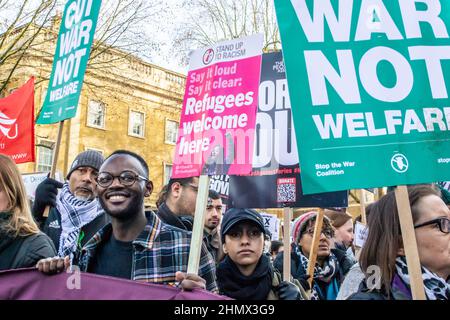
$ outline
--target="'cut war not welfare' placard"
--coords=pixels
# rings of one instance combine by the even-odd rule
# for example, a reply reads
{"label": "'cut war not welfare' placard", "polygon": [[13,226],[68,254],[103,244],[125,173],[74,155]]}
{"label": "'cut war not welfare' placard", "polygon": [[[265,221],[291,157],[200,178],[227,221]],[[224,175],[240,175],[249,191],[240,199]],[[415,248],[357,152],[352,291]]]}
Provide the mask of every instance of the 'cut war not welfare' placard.
{"label": "'cut war not welfare' placard", "polygon": [[400,0],[396,1],[368,0],[275,0],[280,29],[299,152],[303,189],[306,194],[349,189],[432,182],[450,179],[450,103],[449,99],[450,49],[450,2],[442,0]]}
{"label": "'cut war not welfare' placard", "polygon": [[50,124],[75,117],[84,79],[86,69],[89,58],[101,5],[101,0],[68,0],[65,6],[60,29],[54,58],[52,71],[45,100],[39,117],[36,122],[38,124]]}
{"label": "'cut war not welfare' placard", "polygon": [[182,178],[202,175],[243,174],[250,173],[252,168],[253,143],[258,101],[258,90],[260,74],[263,35],[254,35],[248,37],[222,42],[211,47],[193,51],[190,57],[190,65],[186,83],[186,87],[173,166],[173,178]]}

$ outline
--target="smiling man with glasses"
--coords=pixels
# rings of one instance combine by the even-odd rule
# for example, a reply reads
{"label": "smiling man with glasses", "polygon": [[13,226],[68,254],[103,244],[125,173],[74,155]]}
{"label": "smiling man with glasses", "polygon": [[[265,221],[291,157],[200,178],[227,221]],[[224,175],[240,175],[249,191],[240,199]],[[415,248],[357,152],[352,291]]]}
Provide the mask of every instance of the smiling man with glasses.
{"label": "smiling man with glasses", "polygon": [[[149,178],[149,169],[144,159],[133,152],[121,150],[115,152],[107,158],[101,167],[97,179],[97,189],[99,201],[102,207],[111,218],[111,223],[102,228],[86,245],[82,250],[79,265],[81,271],[133,280],[162,284],[174,284],[181,281],[181,286],[186,289],[200,287],[212,291],[216,291],[215,274],[215,265],[205,246],[202,246],[199,270],[198,275],[186,275],[191,238],[192,234],[164,223],[152,212],[144,212],[144,197],[149,197],[153,189],[153,185]],[[44,260],[38,263],[38,268],[45,272],[60,271],[67,266],[67,261],[54,260]]]}

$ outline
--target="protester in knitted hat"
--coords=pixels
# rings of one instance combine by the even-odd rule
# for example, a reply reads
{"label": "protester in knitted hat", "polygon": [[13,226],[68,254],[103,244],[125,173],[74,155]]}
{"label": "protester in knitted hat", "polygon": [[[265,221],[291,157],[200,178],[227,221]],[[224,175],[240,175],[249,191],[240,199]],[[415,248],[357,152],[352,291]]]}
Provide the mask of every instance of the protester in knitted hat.
{"label": "protester in knitted hat", "polygon": [[[73,257],[90,238],[109,221],[96,200],[96,179],[100,167],[105,159],[99,152],[90,150],[81,153],[76,157],[71,165],[64,184],[50,178],[48,178],[38,185],[32,212],[35,218],[39,223],[42,229],[52,240],[58,250],[58,255],[63,257],[68,255]],[[51,207],[48,218],[43,217],[44,210],[47,206]],[[61,189],[60,193],[57,189]]]}
{"label": "protester in knitted hat", "polygon": [[220,294],[239,300],[302,300],[306,298],[306,294],[297,281],[293,280],[290,282],[283,281],[279,272],[275,271],[268,256],[263,254],[265,229],[263,219],[259,213],[250,209],[230,209],[224,214],[221,227],[221,236],[223,245],[223,249],[226,255],[223,261],[218,265],[216,274]]}
{"label": "protester in knitted hat", "polygon": [[[368,235],[361,252],[359,260],[362,270],[365,274],[367,280],[362,283],[358,292],[351,296],[349,300],[412,300],[410,275],[405,255],[397,206],[396,198],[394,193],[388,193],[375,203],[370,210],[370,216],[368,216]],[[434,185],[416,185],[408,187],[408,196],[411,210],[425,293],[427,300],[450,300],[450,285],[448,281],[450,274],[450,210],[443,201],[439,190]],[[373,282],[373,266],[378,266],[378,281]]]}
{"label": "protester in knitted hat", "polygon": [[[314,273],[311,291],[311,300],[335,300],[339,290],[340,285],[345,275],[346,270],[343,269],[335,253],[339,253],[341,258],[345,258],[345,252],[343,255],[332,248],[333,244],[334,230],[329,219],[324,216],[317,256],[317,260]],[[307,279],[308,281],[307,270],[312,244],[317,213],[313,211],[305,214],[295,220],[293,226],[293,243],[291,247],[291,272],[292,276],[300,281],[305,289],[309,289]],[[282,273],[283,267],[283,253],[280,253],[275,260],[274,265]]]}

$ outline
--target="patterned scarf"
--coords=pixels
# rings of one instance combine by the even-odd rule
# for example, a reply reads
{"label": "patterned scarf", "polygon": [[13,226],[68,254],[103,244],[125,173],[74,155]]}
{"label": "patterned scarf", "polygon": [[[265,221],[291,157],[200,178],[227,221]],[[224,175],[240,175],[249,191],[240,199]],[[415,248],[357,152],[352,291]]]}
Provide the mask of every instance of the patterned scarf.
{"label": "patterned scarf", "polygon": [[[329,256],[322,268],[317,262],[314,269],[314,274],[313,278],[314,282],[320,282],[332,285],[332,281],[336,275],[338,270],[337,269],[337,259],[332,252]],[[320,297],[318,291],[317,283],[312,286],[311,292],[311,296],[310,300],[320,300]],[[309,259],[304,256],[300,249],[297,249],[300,255],[301,263],[305,271],[308,270]]]}
{"label": "patterned scarf", "polygon": [[[426,295],[429,300],[450,300],[450,285],[445,280],[441,278],[437,275],[431,272],[427,268],[422,267],[422,276],[424,283],[425,291]],[[410,287],[410,279],[407,266],[405,257],[398,257],[396,260],[396,270],[398,275],[407,286]]]}
{"label": "patterned scarf", "polygon": [[77,249],[77,244],[81,228],[92,221],[104,212],[97,199],[91,200],[83,200],[76,197],[70,192],[68,183],[66,182],[57,198],[56,204],[56,208],[61,215],[61,221],[62,229],[58,254],[61,258],[69,255],[72,258]]}

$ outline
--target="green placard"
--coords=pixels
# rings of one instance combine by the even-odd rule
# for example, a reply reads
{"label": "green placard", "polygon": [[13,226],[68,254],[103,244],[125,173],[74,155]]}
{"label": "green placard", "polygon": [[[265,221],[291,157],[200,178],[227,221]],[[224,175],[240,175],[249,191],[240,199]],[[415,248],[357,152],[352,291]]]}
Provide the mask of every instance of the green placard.
{"label": "green placard", "polygon": [[275,0],[277,17],[281,35],[300,160],[303,192],[307,194],[352,189],[444,181],[450,180],[450,103],[449,99],[450,67],[450,1],[444,0]]}
{"label": "green placard", "polygon": [[69,0],[65,6],[58,38],[51,76],[44,104],[41,110],[40,115],[36,122],[38,124],[50,124],[74,117],[76,113],[87,64],[90,54],[91,46],[93,42],[98,17],[101,5],[101,0]]}

